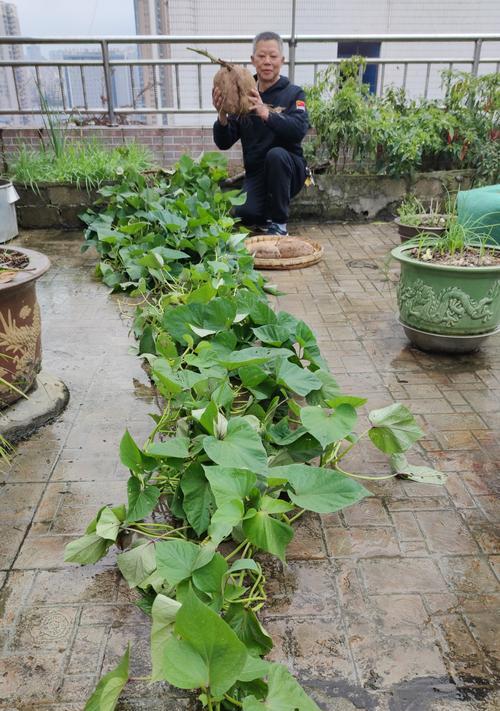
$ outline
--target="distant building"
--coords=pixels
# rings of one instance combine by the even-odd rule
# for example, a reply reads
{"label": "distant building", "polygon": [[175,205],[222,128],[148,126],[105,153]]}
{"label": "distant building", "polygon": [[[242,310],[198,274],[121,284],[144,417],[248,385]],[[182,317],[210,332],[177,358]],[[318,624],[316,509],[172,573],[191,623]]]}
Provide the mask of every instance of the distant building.
{"label": "distant building", "polygon": [[[17,110],[31,107],[32,87],[30,89],[30,75],[25,67],[0,67],[0,108]],[[16,4],[0,1],[0,36],[12,36],[21,35]],[[0,45],[0,59],[19,61],[24,59],[23,49],[21,45]],[[10,123],[14,120],[13,116],[0,115],[0,123]],[[29,123],[29,117],[15,117],[15,123]]]}
{"label": "distant building", "polygon": [[[102,66],[66,66],[62,67],[64,80],[63,84],[66,104],[77,113],[79,109],[90,109],[98,112],[107,110],[107,103],[106,88]],[[114,106],[124,106],[128,107],[132,106],[131,89],[127,67],[112,67],[111,82],[112,97]],[[60,60],[80,62],[93,61],[102,61],[102,54],[100,50],[81,48],[74,50],[65,49],[51,52],[50,57],[56,61]],[[122,60],[127,58],[127,52],[113,49],[110,53],[110,59]],[[62,105],[62,99],[59,86],[59,97],[56,105]]]}
{"label": "distant building", "polygon": [[[297,35],[351,34],[440,34],[493,32],[500,27],[500,2],[496,0],[477,0],[473,4],[460,0],[389,0],[351,0],[347,3],[330,0],[297,0],[295,26]],[[149,5],[168,15],[166,23],[172,35],[246,35],[268,30],[290,35],[292,23],[292,2],[288,0],[265,1],[223,0],[136,0],[136,4]],[[432,98],[441,95],[441,72],[448,67],[448,58],[458,59],[453,68],[470,72],[473,47],[471,42],[451,42],[440,44],[425,42],[397,43],[350,43],[299,43],[296,54],[297,59],[318,60],[319,71],[331,60],[359,53],[369,57],[391,58],[404,57],[409,59],[442,58],[442,64],[433,64],[428,79],[428,96]],[[202,68],[202,85],[200,91],[196,68],[180,65],[178,72],[180,80],[181,108],[198,107],[201,92],[204,107],[210,104],[211,81],[216,68],[209,66]],[[387,65],[384,71],[376,65],[371,66],[364,79],[374,91],[380,84],[400,86],[403,82],[404,66],[400,63]],[[213,44],[206,47],[213,54],[228,60],[249,59],[251,52],[250,44]],[[426,64],[410,64],[406,74],[406,86],[410,95],[417,96],[423,94],[426,81]],[[212,123],[214,116],[178,115],[170,118],[170,123],[181,124]],[[313,66],[296,66],[295,81],[300,84],[311,84],[315,78]],[[193,56],[183,44],[171,45],[171,58],[185,60]],[[500,43],[483,42],[482,57],[500,57]],[[480,66],[480,73],[499,71],[494,62]],[[172,102],[167,105],[176,105],[177,93],[174,82]]]}
{"label": "distant building", "polygon": [[[160,66],[154,67],[141,67],[138,72],[140,81],[139,86],[143,88],[135,97],[137,106],[143,106],[149,108],[172,106],[173,97],[172,80],[172,69],[167,66]],[[171,35],[170,18],[170,10],[172,3],[168,0],[134,0],[134,6],[136,29],[136,35]],[[171,45],[159,44],[138,44],[138,51],[140,59],[171,59]],[[167,116],[158,117],[145,114],[147,124],[167,123]]]}

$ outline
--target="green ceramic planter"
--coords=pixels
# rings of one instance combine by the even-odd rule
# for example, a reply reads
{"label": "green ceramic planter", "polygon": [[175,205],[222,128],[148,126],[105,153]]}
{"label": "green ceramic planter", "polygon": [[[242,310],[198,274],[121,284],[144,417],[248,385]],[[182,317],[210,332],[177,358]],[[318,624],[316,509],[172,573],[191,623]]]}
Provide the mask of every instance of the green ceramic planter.
{"label": "green ceramic planter", "polygon": [[[401,265],[401,272],[397,295],[401,322],[413,328],[432,333],[446,335],[463,336],[492,333],[500,323],[500,266],[484,267],[455,267],[418,261],[408,255],[414,245],[402,244],[392,250],[391,254]],[[500,246],[496,250],[500,253]]]}

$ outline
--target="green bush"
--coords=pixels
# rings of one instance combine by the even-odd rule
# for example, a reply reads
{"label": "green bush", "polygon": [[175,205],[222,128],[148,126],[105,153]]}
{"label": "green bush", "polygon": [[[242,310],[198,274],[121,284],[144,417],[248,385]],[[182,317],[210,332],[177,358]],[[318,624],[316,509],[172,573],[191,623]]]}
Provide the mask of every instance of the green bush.
{"label": "green bush", "polygon": [[355,171],[375,172],[396,177],[407,176],[418,171],[471,168],[477,169],[480,182],[493,183],[500,181],[500,79],[497,73],[478,77],[462,72],[444,72],[445,94],[443,101],[409,98],[403,89],[388,88],[382,98],[370,94],[367,86],[359,81],[366,63],[364,58],[354,57],[336,65],[332,65],[319,75],[317,85],[307,90],[310,116],[316,135],[307,147],[307,157],[313,163],[330,162],[335,171],[349,169]]}

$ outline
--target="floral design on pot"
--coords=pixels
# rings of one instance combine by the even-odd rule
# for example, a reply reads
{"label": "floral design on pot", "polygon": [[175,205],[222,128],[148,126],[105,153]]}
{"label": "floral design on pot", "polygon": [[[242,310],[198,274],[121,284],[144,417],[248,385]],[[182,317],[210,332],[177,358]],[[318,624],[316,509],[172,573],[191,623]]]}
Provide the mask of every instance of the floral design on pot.
{"label": "floral design on pot", "polygon": [[[0,273],[6,276],[5,280],[0,282],[0,377],[4,382],[0,384],[0,408],[11,404],[17,400],[32,387],[37,374],[41,368],[41,325],[40,310],[36,294],[36,280],[50,268],[50,260],[43,254],[32,250],[17,247],[0,249]],[[11,261],[18,261],[24,255],[25,264],[10,271]]]}

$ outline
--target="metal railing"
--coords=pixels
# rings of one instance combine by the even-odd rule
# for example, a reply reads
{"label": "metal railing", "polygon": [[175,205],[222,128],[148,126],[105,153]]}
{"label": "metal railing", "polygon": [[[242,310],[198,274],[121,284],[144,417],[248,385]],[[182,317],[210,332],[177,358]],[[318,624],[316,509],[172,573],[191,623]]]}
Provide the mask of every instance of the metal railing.
{"label": "metal railing", "polygon": [[[36,94],[31,90],[31,100],[26,91],[27,70],[31,70],[33,82],[44,92],[42,68],[54,67],[61,101],[50,110],[58,114],[104,115],[106,124],[116,125],[117,121],[130,115],[167,114],[207,114],[215,111],[210,103],[204,103],[204,81],[202,69],[211,63],[197,55],[187,59],[171,57],[174,45],[216,45],[218,53],[221,46],[237,44],[250,46],[254,36],[156,36],[133,35],[129,36],[23,37],[19,36],[0,36],[0,46],[47,45],[89,45],[97,48],[99,56],[91,59],[0,59],[0,73],[10,73],[8,78],[14,89],[15,104],[0,107],[0,115],[42,115],[41,107],[35,105]],[[360,43],[401,44],[425,43],[443,47],[450,43],[466,43],[469,47],[468,56],[422,57],[397,56],[393,57],[368,57],[367,62],[380,68],[377,80],[377,93],[383,93],[386,67],[392,65],[403,67],[402,87],[406,88],[409,66],[417,65],[425,67],[425,78],[423,96],[427,97],[431,70],[434,65],[443,65],[451,70],[457,65],[470,67],[471,74],[478,75],[481,64],[488,64],[500,69],[500,56],[483,56],[484,43],[500,42],[500,34],[450,34],[428,35],[421,34],[381,35],[295,35],[294,23],[291,34],[282,36],[289,49],[288,74],[292,82],[298,67],[312,67],[314,82],[321,67],[342,62],[340,57],[297,58],[297,48],[320,44],[333,45],[346,42]],[[187,105],[180,73],[182,67],[196,67],[196,86],[197,105]],[[91,67],[96,68],[101,74],[103,93],[99,96],[101,106],[89,105],[89,80],[85,70]],[[129,105],[120,105],[117,100],[115,83],[116,73],[122,68],[127,69]],[[138,57],[113,58],[112,46],[135,44]],[[81,101],[76,102],[70,90],[68,75],[72,69],[79,73]],[[147,47],[146,53],[153,54],[153,49],[162,56],[141,57]],[[234,63],[249,66],[249,59],[237,59]]]}

